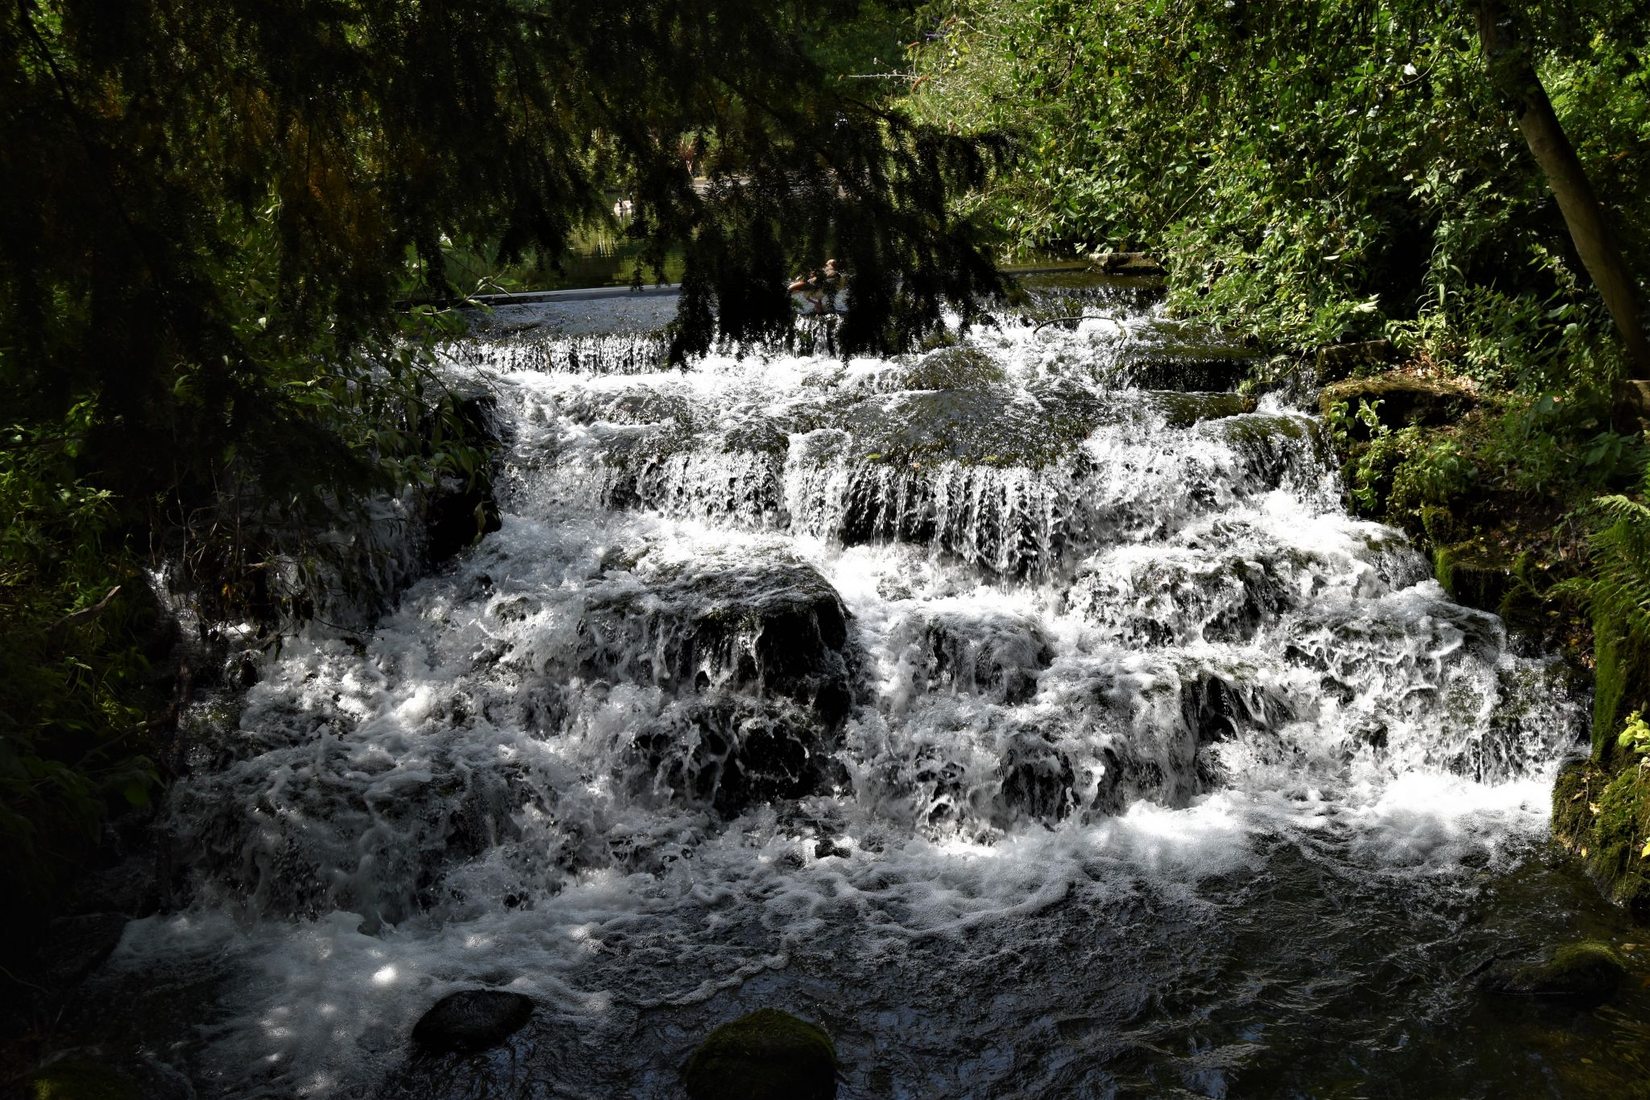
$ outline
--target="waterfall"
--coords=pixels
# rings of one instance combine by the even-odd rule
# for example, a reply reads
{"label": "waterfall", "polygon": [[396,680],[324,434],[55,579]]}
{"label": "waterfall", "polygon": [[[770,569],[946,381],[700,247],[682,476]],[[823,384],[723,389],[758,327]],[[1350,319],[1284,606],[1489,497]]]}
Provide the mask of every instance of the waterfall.
{"label": "waterfall", "polygon": [[[679,1058],[708,1022],[778,998],[836,1032],[852,1096],[1219,1094],[1232,1082],[1273,1064],[1266,1020],[1310,1034],[1316,1014],[1369,979],[1364,926],[1376,922],[1418,973],[1449,973],[1439,928],[1459,930],[1478,875],[1517,866],[1544,832],[1551,777],[1585,720],[1552,662],[1516,651],[1497,617],[1453,604],[1400,533],[1349,517],[1315,421],[1274,396],[1255,401],[1226,390],[1243,350],[1205,349],[1138,301],[1068,291],[925,354],[854,360],[772,351],[665,369],[657,330],[605,331],[519,310],[449,348],[445,369],[494,396],[509,446],[498,481],[503,524],[465,556],[412,586],[363,642],[319,627],[285,644],[196,753],[166,812],[183,906],[132,924],[104,982],[155,982],[174,991],[169,1049],[205,1096],[524,1095],[672,1095]],[[517,989],[545,1006],[505,1063],[452,1068],[439,1090],[405,1056],[409,1023],[442,992],[480,984]],[[1461,1005],[1396,982],[1405,1014],[1443,1021]],[[210,1027],[185,1025],[196,994],[211,1005]]]}

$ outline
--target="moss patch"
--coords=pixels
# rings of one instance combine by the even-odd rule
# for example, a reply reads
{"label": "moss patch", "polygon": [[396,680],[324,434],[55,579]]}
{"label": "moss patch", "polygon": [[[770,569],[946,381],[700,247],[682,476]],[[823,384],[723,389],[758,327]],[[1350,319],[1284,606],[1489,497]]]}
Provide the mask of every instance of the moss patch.
{"label": "moss patch", "polygon": [[1504,967],[1490,974],[1485,984],[1486,991],[1500,995],[1544,999],[1581,1007],[1601,1004],[1613,997],[1625,977],[1626,967],[1620,956],[1605,944],[1589,941],[1563,945],[1547,961],[1519,966]]}
{"label": "moss patch", "polygon": [[691,1100],[830,1100],[836,1096],[836,1058],[833,1044],[825,1030],[776,1009],[761,1009],[715,1029],[691,1055],[685,1071],[685,1083]]}
{"label": "moss patch", "polygon": [[1632,761],[1613,768],[1591,761],[1570,765],[1560,775],[1554,788],[1552,829],[1555,837],[1580,855],[1588,869],[1608,895],[1642,921],[1650,918],[1650,863],[1643,854],[1650,843],[1650,770]]}
{"label": "moss patch", "polygon": [[80,1059],[67,1059],[38,1070],[27,1079],[24,1095],[30,1100],[143,1100],[143,1094],[137,1085],[123,1075],[94,1062]]}

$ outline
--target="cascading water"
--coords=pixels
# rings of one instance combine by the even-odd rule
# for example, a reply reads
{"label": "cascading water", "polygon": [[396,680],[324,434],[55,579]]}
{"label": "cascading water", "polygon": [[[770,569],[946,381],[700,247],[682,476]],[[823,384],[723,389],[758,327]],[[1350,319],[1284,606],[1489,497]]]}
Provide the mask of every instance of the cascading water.
{"label": "cascading water", "polygon": [[[1141,311],[1064,326],[1009,324],[924,356],[872,361],[778,354],[710,358],[686,372],[659,370],[652,336],[490,336],[453,350],[454,378],[494,394],[508,455],[500,485],[504,526],[441,574],[418,582],[364,640],[319,630],[285,644],[177,789],[169,813],[185,909],[133,923],[93,994],[147,1000],[136,1045],[211,1096],[675,1096],[686,1051],[715,1024],[766,1004],[821,1022],[837,1039],[846,1097],[1494,1095],[1550,1065],[1495,1065],[1512,1048],[1473,991],[1472,974],[1508,947],[1496,900],[1518,895],[1541,930],[1567,927],[1584,908],[1537,884],[1552,771],[1576,745],[1583,714],[1547,661],[1515,655],[1497,618],[1450,603],[1399,534],[1346,516],[1313,420],[1274,400],[1172,390],[1174,355],[1149,355],[1156,318]],[[499,1052],[447,1061],[409,1058],[410,1023],[442,993],[475,985],[515,989],[537,1000],[535,1019]]]}

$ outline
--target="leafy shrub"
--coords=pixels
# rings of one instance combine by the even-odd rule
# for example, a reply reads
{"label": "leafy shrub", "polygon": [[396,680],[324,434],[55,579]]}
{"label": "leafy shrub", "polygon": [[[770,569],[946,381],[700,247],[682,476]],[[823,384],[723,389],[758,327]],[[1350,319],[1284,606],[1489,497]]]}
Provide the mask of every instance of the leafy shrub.
{"label": "leafy shrub", "polygon": [[144,576],[110,532],[110,494],[84,486],[70,472],[88,424],[89,407],[82,403],[55,432],[5,428],[0,473],[0,513],[8,517],[0,537],[0,663],[0,873],[24,899],[38,901],[52,891],[64,863],[93,842],[110,803],[145,804],[157,775],[150,755],[150,700],[143,691],[148,664],[138,639],[155,634],[158,616]]}
{"label": "leafy shrub", "polygon": [[1626,484],[1641,470],[1646,452],[1641,436],[1614,432],[1609,425],[1607,397],[1597,389],[1583,388],[1564,393],[1545,392],[1533,397],[1515,396],[1493,426],[1481,450],[1486,467],[1497,472],[1507,489],[1534,494],[1562,491],[1581,492]]}
{"label": "leafy shrub", "polygon": [[[997,223],[1022,243],[1071,252],[1113,248],[1158,250],[1169,263],[1171,306],[1182,313],[1216,316],[1272,343],[1303,346],[1388,335],[1410,352],[1496,387],[1560,388],[1619,369],[1610,324],[1566,243],[1565,227],[1486,73],[1468,9],[1402,0],[1334,0],[1305,6],[1111,0],[954,0],[933,5],[942,22],[916,58],[915,110],[935,122],[960,129],[1008,128],[1017,134],[1018,168],[991,193]],[[1650,226],[1650,188],[1626,167],[1650,135],[1650,97],[1644,96],[1646,11],[1618,0],[1586,0],[1562,9],[1520,6],[1553,100],[1605,202],[1621,214],[1625,243],[1642,243]]]}
{"label": "leafy shrub", "polygon": [[1650,708],[1650,504],[1626,495],[1613,494],[1600,497],[1594,505],[1597,526],[1590,540],[1591,557],[1587,574],[1560,585],[1560,590],[1584,599],[1592,618],[1596,664],[1593,738],[1595,758],[1605,761],[1618,746],[1614,735],[1624,712]]}

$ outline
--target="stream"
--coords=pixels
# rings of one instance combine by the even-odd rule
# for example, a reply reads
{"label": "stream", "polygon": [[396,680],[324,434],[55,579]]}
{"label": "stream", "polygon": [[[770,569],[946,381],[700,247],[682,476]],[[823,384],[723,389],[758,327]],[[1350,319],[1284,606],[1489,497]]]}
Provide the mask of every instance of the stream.
{"label": "stream", "polygon": [[[710,357],[683,371],[657,369],[659,297],[500,308],[483,334],[448,349],[450,384],[489,400],[503,444],[500,530],[406,591],[367,634],[315,627],[266,656],[245,695],[225,700],[164,812],[180,905],[127,926],[118,950],[80,995],[77,1032],[209,1097],[678,1097],[684,1058],[715,1025],[768,1005],[820,1023],[837,1042],[844,1098],[1644,1096],[1650,1010],[1633,931],[1547,839],[1552,776],[1584,747],[1588,707],[1553,660],[1513,645],[1496,616],[1453,604],[1400,532],[1349,516],[1319,422],[1281,395],[1238,396],[1232,349],[1210,349],[1125,292],[1051,287],[948,346],[892,359],[840,359],[823,346]],[[1478,989],[1483,969],[1584,935],[1623,949],[1634,976],[1616,1002],[1592,1011],[1494,1001]],[[410,1026],[443,993],[481,986],[528,993],[538,1005],[527,1027],[484,1055],[412,1057]]]}

